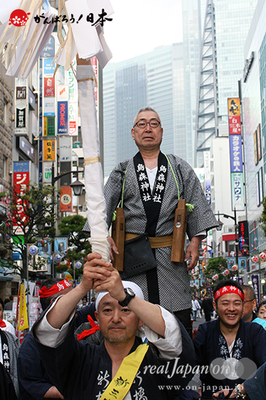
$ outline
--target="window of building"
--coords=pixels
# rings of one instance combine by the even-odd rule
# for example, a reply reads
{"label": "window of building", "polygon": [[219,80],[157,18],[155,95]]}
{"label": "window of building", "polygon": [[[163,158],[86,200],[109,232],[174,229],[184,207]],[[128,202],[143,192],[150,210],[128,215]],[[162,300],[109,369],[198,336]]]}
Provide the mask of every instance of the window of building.
{"label": "window of building", "polygon": [[9,125],[9,104],[5,98],[4,100],[4,120],[5,124]]}
{"label": "window of building", "polygon": [[3,157],[3,179],[7,180],[7,158],[4,154]]}

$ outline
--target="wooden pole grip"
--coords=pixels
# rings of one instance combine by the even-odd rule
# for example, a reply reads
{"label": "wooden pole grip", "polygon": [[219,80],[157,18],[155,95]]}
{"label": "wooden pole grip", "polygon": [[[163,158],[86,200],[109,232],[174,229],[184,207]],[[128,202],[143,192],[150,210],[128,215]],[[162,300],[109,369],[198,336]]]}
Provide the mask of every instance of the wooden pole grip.
{"label": "wooden pole grip", "polygon": [[114,254],[114,258],[113,265],[117,270],[121,272],[123,271],[124,257],[124,253],[125,231],[125,220],[123,208],[119,207],[116,210],[116,218],[113,222],[112,227],[112,237],[118,249],[119,254]]}
{"label": "wooden pole grip", "polygon": [[175,212],[175,217],[173,235],[173,239],[171,257],[171,261],[173,262],[177,262],[182,263],[184,260],[184,249],[186,232],[187,224],[187,213],[186,202],[184,199],[180,199],[178,203],[178,205]]}

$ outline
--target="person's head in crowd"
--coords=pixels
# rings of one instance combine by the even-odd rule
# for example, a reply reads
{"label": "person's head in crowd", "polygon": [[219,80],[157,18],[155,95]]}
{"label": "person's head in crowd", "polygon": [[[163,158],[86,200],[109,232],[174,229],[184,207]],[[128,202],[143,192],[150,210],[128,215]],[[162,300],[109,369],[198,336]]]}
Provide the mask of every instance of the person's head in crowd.
{"label": "person's head in crowd", "polygon": [[[159,116],[157,112],[152,108],[148,106],[149,107],[144,107],[139,110],[134,119],[133,126],[131,130],[131,134],[133,139],[140,150],[144,150],[148,148],[159,149],[162,141],[163,133],[163,129],[161,125],[161,121]],[[149,140],[152,138],[154,140]]]}
{"label": "person's head in crowd", "polygon": [[52,301],[57,297],[67,293],[71,290],[72,290],[72,287],[70,283],[67,279],[62,280],[51,278],[52,279],[48,279],[43,282],[39,293],[40,297],[40,300],[43,311],[48,307],[51,302]]}
{"label": "person's head in crowd", "polygon": [[[125,343],[131,340],[135,337],[138,330],[143,324],[143,323],[132,310],[131,312],[128,307],[122,307],[117,300],[112,297],[108,292],[105,291],[98,293],[95,305],[96,308],[95,315],[100,327],[102,333],[106,341],[110,343]],[[132,289],[136,296],[142,299],[144,299],[143,293],[140,287],[132,281],[122,281],[123,287]]]}
{"label": "person's head in crowd", "polygon": [[2,298],[0,298],[0,319],[3,319],[4,305],[4,300],[3,302]]}
{"label": "person's head in crowd", "polygon": [[257,317],[262,319],[266,320],[266,299],[262,300],[259,304],[257,313]]}
{"label": "person's head in crowd", "polygon": [[246,322],[251,322],[253,319],[255,308],[256,310],[257,303],[255,295],[255,292],[252,286],[246,285],[241,285],[242,290],[243,288],[244,296],[244,303],[242,319]]}
{"label": "person's head in crowd", "polygon": [[229,279],[221,281],[217,284],[214,290],[214,299],[213,306],[215,310],[219,317],[220,321],[224,326],[228,328],[232,328],[236,327],[239,323],[243,313],[244,293],[240,285],[234,280]]}

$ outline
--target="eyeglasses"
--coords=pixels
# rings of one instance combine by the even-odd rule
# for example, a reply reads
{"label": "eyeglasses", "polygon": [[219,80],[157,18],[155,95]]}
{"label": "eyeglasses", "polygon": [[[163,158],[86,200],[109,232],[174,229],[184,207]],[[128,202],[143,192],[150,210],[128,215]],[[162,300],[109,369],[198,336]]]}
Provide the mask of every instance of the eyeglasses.
{"label": "eyeglasses", "polygon": [[149,121],[144,120],[146,119],[142,119],[135,123],[136,124],[132,127],[134,128],[136,126],[141,129],[143,129],[149,124],[151,128],[156,128],[162,123],[156,119],[154,118]]}
{"label": "eyeglasses", "polygon": [[254,301],[256,299],[251,299],[253,300],[244,300],[243,303],[246,304],[246,303]]}

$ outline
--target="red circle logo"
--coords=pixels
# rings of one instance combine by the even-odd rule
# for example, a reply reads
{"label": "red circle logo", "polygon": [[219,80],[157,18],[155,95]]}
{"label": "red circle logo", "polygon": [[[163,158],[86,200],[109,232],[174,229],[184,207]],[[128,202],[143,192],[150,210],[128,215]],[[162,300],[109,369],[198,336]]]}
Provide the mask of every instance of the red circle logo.
{"label": "red circle logo", "polygon": [[25,11],[20,9],[15,9],[10,15],[9,21],[9,25],[11,25],[11,24],[17,27],[25,26],[25,25],[29,18],[28,15],[30,15],[30,13],[26,13]]}

